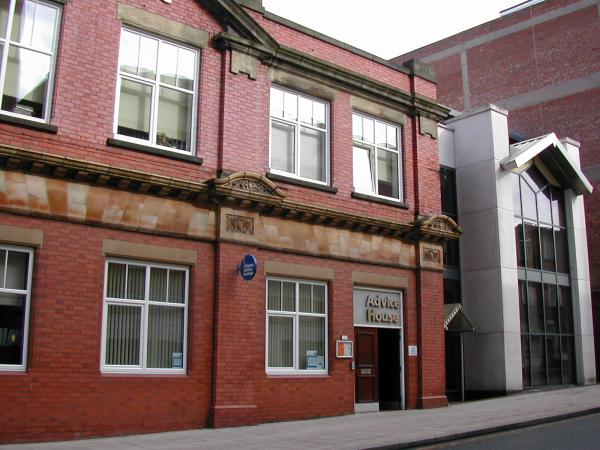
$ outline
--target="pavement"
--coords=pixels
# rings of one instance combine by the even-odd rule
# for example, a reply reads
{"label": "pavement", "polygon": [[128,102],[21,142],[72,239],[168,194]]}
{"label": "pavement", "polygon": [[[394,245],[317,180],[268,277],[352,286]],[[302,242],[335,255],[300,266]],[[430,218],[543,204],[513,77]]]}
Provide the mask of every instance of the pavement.
{"label": "pavement", "polygon": [[123,450],[160,449],[352,449],[378,448],[389,449],[410,448],[431,445],[462,438],[473,437],[600,412],[600,384],[560,389],[527,392],[491,399],[452,404],[446,408],[363,413],[345,416],[308,420],[272,423],[237,428],[205,429],[60,442],[10,445],[0,446],[0,450],[61,450],[65,449],[90,450],[110,449]]}

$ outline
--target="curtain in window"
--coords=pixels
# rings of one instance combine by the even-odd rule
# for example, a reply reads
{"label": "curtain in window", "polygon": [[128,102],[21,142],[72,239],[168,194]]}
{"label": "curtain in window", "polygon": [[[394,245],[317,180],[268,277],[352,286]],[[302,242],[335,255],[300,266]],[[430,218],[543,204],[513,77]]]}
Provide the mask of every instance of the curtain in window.
{"label": "curtain in window", "polygon": [[[303,370],[307,369],[307,353],[312,355],[315,351],[317,356],[324,357],[325,325],[325,317],[299,316],[299,369]],[[323,369],[324,365],[316,368],[319,369]]]}
{"label": "curtain in window", "polygon": [[293,317],[269,316],[268,320],[269,324],[268,347],[268,367],[278,367],[293,368]]}
{"label": "curtain in window", "polygon": [[141,314],[142,308],[137,306],[132,306],[109,304],[107,318],[107,329],[106,354],[105,363],[108,365],[130,365],[135,366],[139,365],[141,320]]}
{"label": "curtain in window", "polygon": [[294,172],[295,156],[295,126],[272,121],[271,150],[271,162],[274,169],[290,172]]}
{"label": "curtain in window", "polygon": [[374,193],[374,187],[372,170],[372,166],[370,158],[370,150],[368,149],[357,147],[353,147],[353,165],[354,187],[356,191],[370,193]]}
{"label": "curtain in window", "polygon": [[300,147],[301,151],[300,158],[300,176],[306,178],[322,181],[325,181],[325,133],[307,128],[301,126],[300,133]]}
{"label": "curtain in window", "polygon": [[140,266],[128,265],[127,278],[127,298],[129,299],[144,300],[145,296],[145,281],[146,269],[144,266]]}
{"label": "curtain in window", "polygon": [[182,368],[183,338],[184,309],[179,307],[150,305],[148,321],[148,326],[147,367],[152,368]]}

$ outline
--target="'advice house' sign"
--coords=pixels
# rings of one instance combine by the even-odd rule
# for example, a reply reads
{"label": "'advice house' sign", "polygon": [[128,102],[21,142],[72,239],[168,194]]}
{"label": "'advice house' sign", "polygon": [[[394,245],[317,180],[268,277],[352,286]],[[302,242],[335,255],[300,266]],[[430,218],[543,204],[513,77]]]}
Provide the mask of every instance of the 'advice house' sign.
{"label": "'advice house' sign", "polygon": [[355,288],[353,296],[354,316],[354,326],[373,327],[398,328],[402,328],[402,317],[401,313],[402,305],[402,297],[401,292],[382,291],[373,289],[359,288]]}

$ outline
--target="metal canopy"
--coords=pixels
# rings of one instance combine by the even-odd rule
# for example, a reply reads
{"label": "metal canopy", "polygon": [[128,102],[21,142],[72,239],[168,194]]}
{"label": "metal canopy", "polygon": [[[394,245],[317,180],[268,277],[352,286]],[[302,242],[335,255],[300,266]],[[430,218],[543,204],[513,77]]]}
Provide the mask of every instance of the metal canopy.
{"label": "metal canopy", "polygon": [[534,158],[539,158],[542,162],[552,173],[563,188],[571,188],[577,195],[581,195],[585,193],[591,193],[593,189],[591,185],[576,163],[572,160],[564,146],[558,139],[554,133],[551,133],[546,135],[520,142],[510,145],[510,155],[501,161],[500,164],[503,170],[517,171]]}
{"label": "metal canopy", "polygon": [[475,327],[465,312],[461,304],[460,303],[444,304],[445,311],[444,330],[451,332],[457,332],[461,333],[468,332],[475,332]]}

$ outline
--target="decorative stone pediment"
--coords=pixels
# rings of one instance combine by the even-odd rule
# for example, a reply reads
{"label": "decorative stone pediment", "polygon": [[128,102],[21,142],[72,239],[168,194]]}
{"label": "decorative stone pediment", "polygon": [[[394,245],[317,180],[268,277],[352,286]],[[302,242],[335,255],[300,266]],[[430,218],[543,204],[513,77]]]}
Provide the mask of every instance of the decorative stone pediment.
{"label": "decorative stone pediment", "polygon": [[285,193],[280,189],[271,181],[265,177],[251,172],[238,172],[227,177],[214,179],[213,181],[216,191],[222,193],[229,190],[241,191],[252,194],[257,194],[275,197],[281,199],[286,197]]}
{"label": "decorative stone pediment", "polygon": [[415,227],[420,235],[424,235],[434,240],[453,239],[457,239],[461,233],[462,235],[462,230],[456,223],[456,222],[449,217],[442,214],[437,214],[437,215],[421,217],[420,219],[415,222]]}

